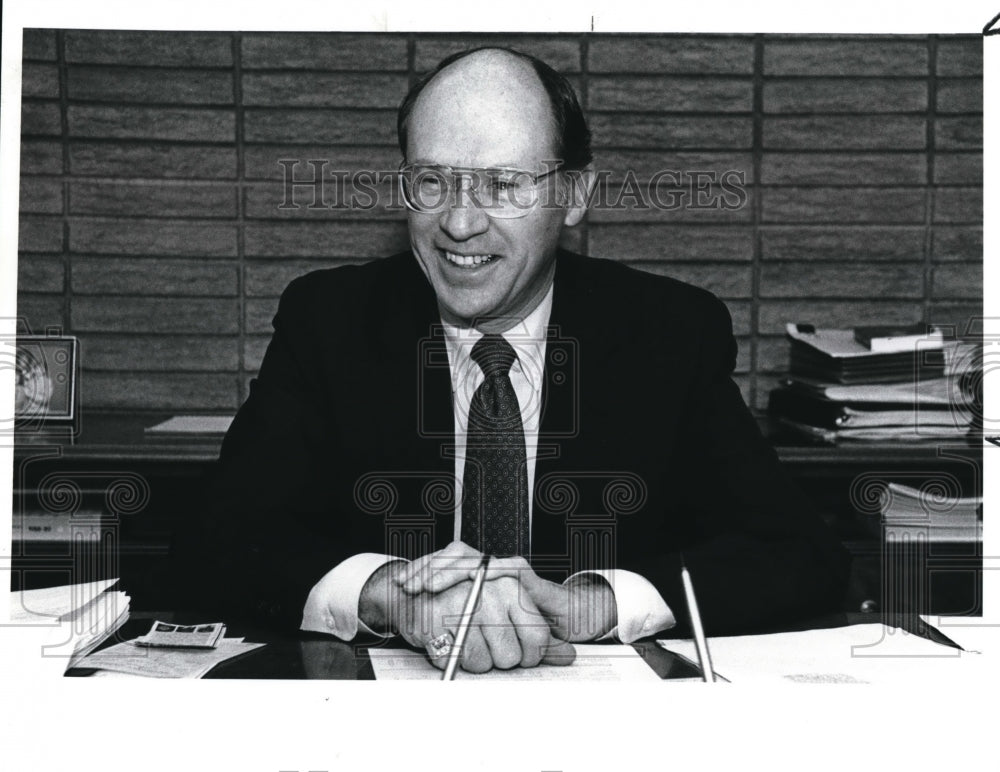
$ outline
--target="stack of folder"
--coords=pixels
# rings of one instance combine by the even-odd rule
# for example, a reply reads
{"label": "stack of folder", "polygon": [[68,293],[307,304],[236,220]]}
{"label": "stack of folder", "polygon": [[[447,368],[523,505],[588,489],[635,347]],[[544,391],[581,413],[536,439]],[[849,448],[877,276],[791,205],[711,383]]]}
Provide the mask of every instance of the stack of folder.
{"label": "stack of folder", "polygon": [[964,497],[941,495],[936,491],[930,493],[897,483],[888,483],[882,496],[881,507],[881,517],[886,537],[897,542],[918,540],[958,542],[976,542],[982,540],[982,496]]}
{"label": "stack of folder", "polygon": [[932,330],[921,334],[908,330],[874,339],[866,330],[816,329],[808,325],[786,325],[790,346],[790,376],[770,394],[769,412],[781,425],[802,436],[826,443],[845,441],[909,441],[962,439],[971,431],[973,418],[970,395],[963,389],[963,379],[955,372],[958,361],[968,361],[968,347],[961,348],[955,341],[945,341],[939,331]]}

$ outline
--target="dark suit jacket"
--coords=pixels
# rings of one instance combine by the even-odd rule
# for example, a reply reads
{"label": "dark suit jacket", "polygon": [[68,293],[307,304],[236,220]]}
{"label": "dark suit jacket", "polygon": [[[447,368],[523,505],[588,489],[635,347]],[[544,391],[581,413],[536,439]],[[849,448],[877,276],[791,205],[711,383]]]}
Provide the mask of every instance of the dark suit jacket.
{"label": "dark suit jacket", "polygon": [[[694,580],[706,629],[713,633],[752,629],[783,618],[818,612],[839,603],[846,575],[845,552],[784,475],[731,378],[737,352],[727,308],[710,293],[671,279],[638,272],[618,263],[559,253],[546,356],[530,558],[538,573],[558,581],[584,568],[622,568],[640,573],[655,585],[681,622],[688,616],[679,577],[682,554]],[[367,264],[315,272],[291,282],[282,297],[261,371],[224,442],[214,489],[199,539],[208,583],[231,607],[296,627],[309,590],[335,564],[357,552],[387,552],[413,558],[450,542],[454,521],[453,421],[448,363],[434,293],[410,253]]]}

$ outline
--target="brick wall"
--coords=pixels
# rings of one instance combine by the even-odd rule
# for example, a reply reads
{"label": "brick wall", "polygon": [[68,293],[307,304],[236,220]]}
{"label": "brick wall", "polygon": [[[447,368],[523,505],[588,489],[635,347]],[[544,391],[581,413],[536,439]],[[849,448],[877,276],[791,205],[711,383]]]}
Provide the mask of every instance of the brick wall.
{"label": "brick wall", "polygon": [[[930,320],[964,327],[982,308],[982,43],[979,37],[567,36],[299,35],[31,30],[24,37],[18,312],[36,332],[55,324],[82,339],[82,397],[85,408],[228,412],[239,406],[262,357],[278,295],[291,278],[309,269],[384,256],[407,246],[404,216],[399,211],[306,208],[313,190],[296,189],[297,209],[283,208],[282,159],[324,159],[328,170],[394,169],[399,161],[395,141],[395,108],[412,79],[458,48],[494,41],[535,53],[572,78],[592,124],[597,168],[611,170],[605,200],[616,201],[628,169],[643,186],[657,170],[742,171],[748,184],[746,204],[737,208],[600,208],[565,236],[567,246],[703,285],[725,299],[733,314],[741,349],[737,378],[749,402],[760,408],[786,362],[785,320],[837,326]],[[296,175],[308,178],[312,169],[300,163]]]}

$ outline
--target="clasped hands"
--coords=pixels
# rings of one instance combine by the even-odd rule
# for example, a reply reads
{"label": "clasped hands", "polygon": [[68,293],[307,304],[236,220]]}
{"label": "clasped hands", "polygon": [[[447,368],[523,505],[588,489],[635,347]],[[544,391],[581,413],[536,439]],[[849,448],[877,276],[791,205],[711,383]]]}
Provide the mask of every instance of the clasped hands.
{"label": "clasped hands", "polygon": [[[493,668],[534,667],[541,663],[564,665],[571,663],[576,654],[571,642],[592,640],[607,632],[617,623],[613,591],[603,579],[584,574],[563,585],[540,579],[523,557],[495,558],[490,560],[478,605],[461,653],[460,665],[464,670],[480,674]],[[385,565],[365,586],[358,610],[363,620],[398,632],[409,644],[427,650],[431,663],[443,669],[448,659],[429,644],[447,631],[454,637],[482,553],[457,540],[443,549],[408,563],[396,562]]]}

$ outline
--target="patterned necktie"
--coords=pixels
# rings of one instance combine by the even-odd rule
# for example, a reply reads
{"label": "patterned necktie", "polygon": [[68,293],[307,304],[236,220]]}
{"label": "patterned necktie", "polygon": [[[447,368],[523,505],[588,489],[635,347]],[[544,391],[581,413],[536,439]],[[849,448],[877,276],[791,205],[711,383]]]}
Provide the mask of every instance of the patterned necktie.
{"label": "patterned necktie", "polygon": [[486,554],[498,556],[528,555],[528,507],[526,449],[519,404],[509,376],[510,367],[517,357],[509,343],[501,335],[489,334],[480,339],[473,348],[471,356],[485,374],[485,378],[474,394],[470,405],[467,433],[467,447],[463,479],[462,526],[462,541]]}

